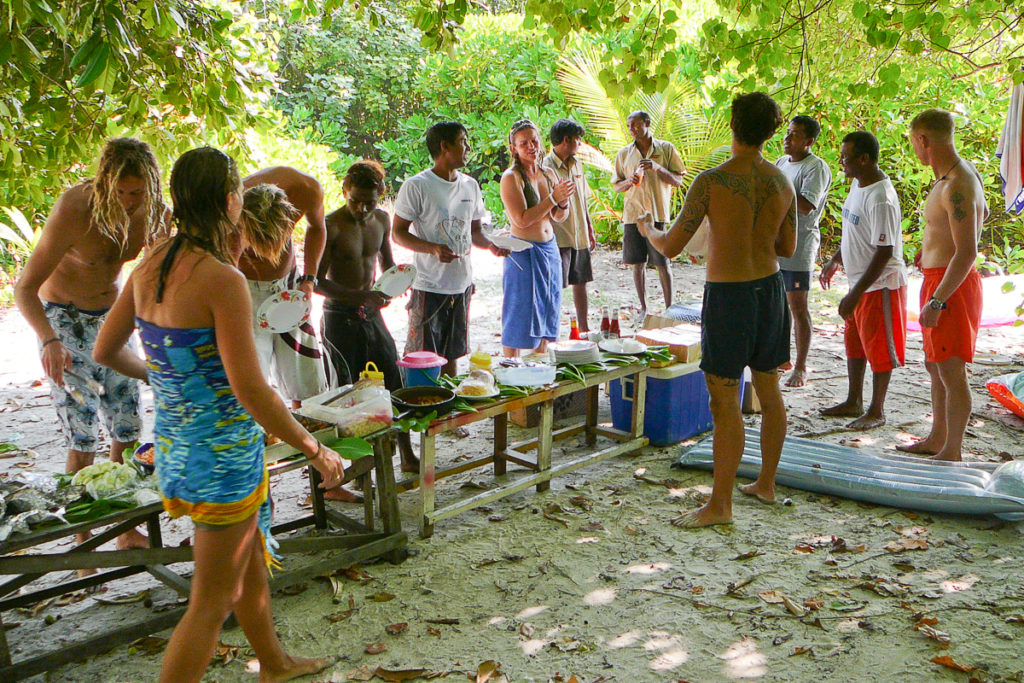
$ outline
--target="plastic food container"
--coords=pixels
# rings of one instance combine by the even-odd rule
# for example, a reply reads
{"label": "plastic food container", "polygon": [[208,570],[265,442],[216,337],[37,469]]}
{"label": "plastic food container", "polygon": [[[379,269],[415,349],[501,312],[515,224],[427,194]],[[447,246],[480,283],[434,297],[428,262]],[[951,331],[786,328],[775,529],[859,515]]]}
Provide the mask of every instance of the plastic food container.
{"label": "plastic food container", "polygon": [[408,354],[396,363],[402,368],[405,386],[434,386],[440,376],[441,367],[447,363],[447,359],[431,351],[416,351]]}

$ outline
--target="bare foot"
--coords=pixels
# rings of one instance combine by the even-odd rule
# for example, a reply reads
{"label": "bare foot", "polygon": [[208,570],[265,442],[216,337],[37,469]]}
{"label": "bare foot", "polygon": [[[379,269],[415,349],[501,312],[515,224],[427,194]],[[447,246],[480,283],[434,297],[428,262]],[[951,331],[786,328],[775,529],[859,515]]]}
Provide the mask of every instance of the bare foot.
{"label": "bare foot", "polygon": [[353,492],[343,487],[338,487],[324,492],[324,500],[338,501],[348,503],[360,503],[364,502],[364,498],[361,494]]}
{"label": "bare foot", "polygon": [[711,511],[707,504],[697,509],[686,512],[670,521],[673,526],[684,528],[692,529],[715,525],[732,524],[732,519],[731,514],[724,515]]}
{"label": "bare foot", "polygon": [[336,657],[320,658],[294,658],[289,658],[289,665],[285,669],[278,671],[271,671],[260,668],[259,682],[264,683],[277,683],[290,680],[302,676],[317,673],[332,666],[338,661]]}
{"label": "bare foot", "polygon": [[806,385],[806,369],[802,368],[795,368],[785,381],[785,385],[791,387],[801,387]]}
{"label": "bare foot", "polygon": [[118,537],[116,543],[117,550],[138,549],[150,548],[149,538],[135,529],[131,529]]}
{"label": "bare foot", "polygon": [[777,368],[781,371],[786,371],[794,368],[793,364],[789,361],[787,361],[781,365]]}
{"label": "bare foot", "polygon": [[774,505],[776,502],[774,487],[769,491],[765,491],[758,487],[757,482],[753,482],[749,484],[736,487],[740,492],[748,496],[754,497],[763,503],[769,505]]}
{"label": "bare foot", "polygon": [[857,419],[852,421],[846,425],[848,429],[857,430],[868,430],[883,426],[886,422],[886,418],[883,416],[873,416],[869,414],[865,414]]}
{"label": "bare foot", "polygon": [[940,452],[933,455],[927,459],[934,461],[957,462],[961,462],[962,458],[960,453],[951,454],[947,454],[940,451]]}
{"label": "bare foot", "polygon": [[896,445],[896,450],[906,453],[918,455],[927,455],[932,456],[937,454],[940,449],[932,444],[929,439],[924,439],[908,444],[900,444]]}
{"label": "bare foot", "polygon": [[820,410],[819,413],[824,416],[860,417],[863,413],[862,403],[856,402],[845,401],[834,406]]}

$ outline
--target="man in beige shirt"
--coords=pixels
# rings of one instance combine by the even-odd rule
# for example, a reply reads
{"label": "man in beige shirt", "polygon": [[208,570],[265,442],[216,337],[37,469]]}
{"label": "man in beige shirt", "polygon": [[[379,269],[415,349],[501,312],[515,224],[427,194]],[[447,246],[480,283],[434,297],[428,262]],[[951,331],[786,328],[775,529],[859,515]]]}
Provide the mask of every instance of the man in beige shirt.
{"label": "man in beige shirt", "polygon": [[678,151],[670,142],[654,138],[650,132],[651,118],[647,112],[635,111],[627,119],[629,132],[634,141],[620,150],[617,154],[613,179],[613,190],[626,194],[622,218],[623,226],[623,262],[632,266],[635,286],[641,305],[641,314],[646,313],[647,305],[644,264],[653,265],[658,272],[663,291],[666,309],[672,302],[672,280],[668,259],[661,255],[637,229],[638,218],[649,212],[656,228],[662,231],[670,218],[671,196],[672,188],[680,186],[686,170]]}
{"label": "man in beige shirt", "polygon": [[580,332],[588,332],[588,299],[586,286],[593,278],[591,263],[591,252],[596,246],[595,232],[589,214],[587,203],[589,190],[581,161],[576,157],[585,131],[579,123],[571,119],[560,119],[553,124],[549,134],[553,150],[543,159],[543,166],[551,170],[559,180],[570,180],[575,183],[576,191],[569,199],[569,216],[564,222],[552,221],[562,261],[562,288],[572,285],[574,302]]}

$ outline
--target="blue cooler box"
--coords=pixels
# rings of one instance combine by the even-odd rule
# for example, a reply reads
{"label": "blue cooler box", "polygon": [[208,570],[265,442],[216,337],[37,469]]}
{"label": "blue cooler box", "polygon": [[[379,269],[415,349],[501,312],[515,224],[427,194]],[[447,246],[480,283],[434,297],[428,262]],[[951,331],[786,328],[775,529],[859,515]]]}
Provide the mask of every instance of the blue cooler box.
{"label": "blue cooler box", "polygon": [[[654,447],[674,444],[711,429],[713,424],[704,376],[697,363],[690,363],[649,370],[647,379],[644,428],[643,433]],[[613,426],[617,429],[629,430],[633,405],[634,383],[631,377],[624,380],[613,380],[610,384],[610,395]],[[739,389],[742,403],[742,382]]]}

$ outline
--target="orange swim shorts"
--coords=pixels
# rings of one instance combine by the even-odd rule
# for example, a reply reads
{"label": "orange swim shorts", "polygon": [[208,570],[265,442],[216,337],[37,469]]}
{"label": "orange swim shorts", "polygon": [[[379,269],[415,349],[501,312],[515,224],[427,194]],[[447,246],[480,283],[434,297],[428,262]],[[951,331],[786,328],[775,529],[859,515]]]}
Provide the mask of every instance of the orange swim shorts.
{"label": "orange swim shorts", "polygon": [[896,289],[881,289],[868,292],[862,296],[851,318],[846,320],[844,335],[847,357],[851,359],[867,359],[873,372],[885,372],[904,365],[905,357],[907,287]]}
{"label": "orange swim shorts", "polygon": [[[955,357],[967,362],[973,362],[976,341],[982,313],[982,288],[980,276],[976,270],[972,270],[946,303],[947,307],[939,315],[937,326],[933,328],[922,327],[924,353],[927,362],[939,363]],[[923,268],[924,279],[920,296],[920,301],[922,309],[930,299],[944,276],[946,268]]]}

